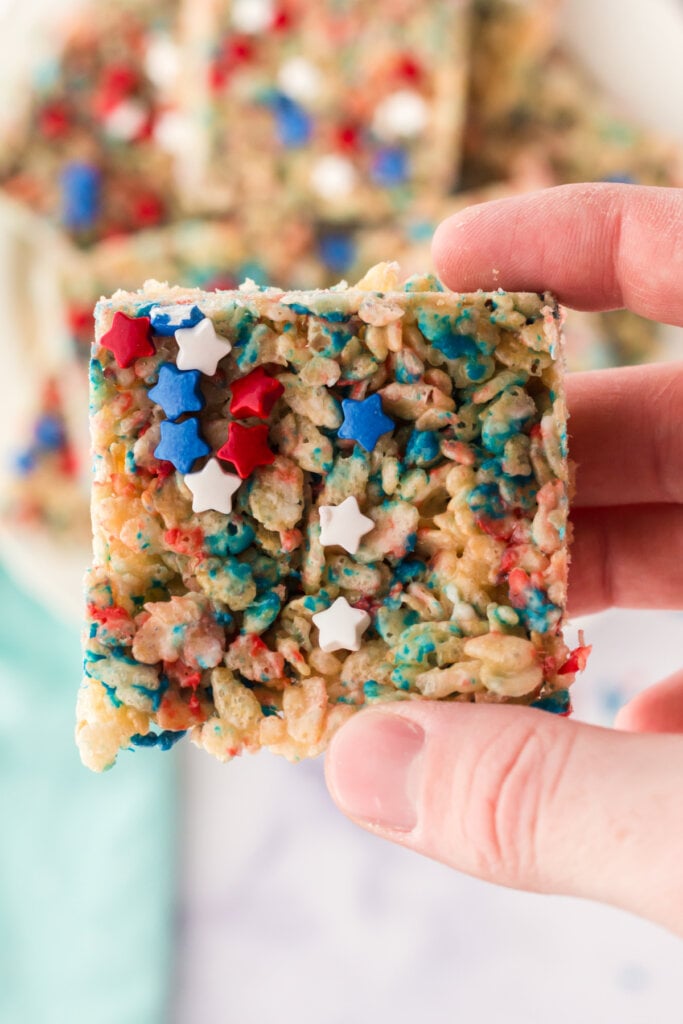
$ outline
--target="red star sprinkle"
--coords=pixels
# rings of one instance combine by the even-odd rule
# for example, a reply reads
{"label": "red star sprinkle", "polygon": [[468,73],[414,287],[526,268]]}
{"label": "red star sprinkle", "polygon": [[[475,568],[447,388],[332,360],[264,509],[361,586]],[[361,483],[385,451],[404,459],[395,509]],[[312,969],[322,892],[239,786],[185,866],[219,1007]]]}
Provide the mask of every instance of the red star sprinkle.
{"label": "red star sprinkle", "polygon": [[276,31],[284,31],[290,28],[292,24],[292,15],[286,8],[281,7],[275,11],[272,23],[272,28]]}
{"label": "red star sprinkle", "polygon": [[151,329],[151,322],[149,317],[132,318],[119,311],[115,313],[112,326],[101,339],[100,344],[112,352],[120,368],[129,368],[136,359],[153,355],[155,350],[150,338]]}
{"label": "red star sprinkle", "polygon": [[226,442],[217,452],[218,457],[232,463],[241,478],[245,479],[251,475],[256,467],[269,465],[273,463],[275,456],[268,446],[268,424],[262,424],[252,427],[247,427],[237,423],[230,423],[228,427],[228,436]]}
{"label": "red star sprinkle", "polygon": [[40,129],[45,136],[50,139],[56,139],[64,137],[68,133],[70,126],[70,119],[68,110],[65,105],[58,102],[54,102],[45,106],[40,112],[38,116]]}
{"label": "red star sprinkle", "polygon": [[276,401],[284,393],[284,388],[280,381],[270,376],[262,367],[258,367],[242,378],[231,384],[232,397],[230,404],[230,412],[234,417],[241,418],[252,416],[264,419],[268,417]]}
{"label": "red star sprinkle", "polygon": [[90,306],[85,306],[73,305],[67,308],[67,317],[69,326],[72,332],[79,334],[91,330],[93,321],[92,310]]}
{"label": "red star sprinkle", "polygon": [[336,129],[335,136],[338,147],[344,151],[353,152],[359,148],[360,140],[360,133],[358,127],[351,123],[346,123],[341,125]]}
{"label": "red star sprinkle", "polygon": [[160,198],[151,192],[143,192],[138,194],[132,206],[132,218],[136,226],[149,227],[157,225],[164,217],[165,212],[163,203]]}
{"label": "red star sprinkle", "polygon": [[94,110],[100,117],[110,113],[117,104],[131,95],[136,89],[139,83],[138,73],[132,68],[124,64],[112,64],[105,68],[102,74],[97,91],[92,100]]}
{"label": "red star sprinkle", "polygon": [[415,81],[422,78],[423,72],[418,62],[410,55],[406,54],[400,60],[396,70],[398,75],[405,79]]}

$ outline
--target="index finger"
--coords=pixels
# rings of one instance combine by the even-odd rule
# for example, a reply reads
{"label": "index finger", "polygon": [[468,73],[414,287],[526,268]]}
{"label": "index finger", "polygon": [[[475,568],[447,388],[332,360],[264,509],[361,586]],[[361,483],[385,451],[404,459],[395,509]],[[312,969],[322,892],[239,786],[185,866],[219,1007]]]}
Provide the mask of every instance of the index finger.
{"label": "index finger", "polygon": [[683,326],[683,189],[594,183],[563,186],[470,207],[444,221],[435,232],[432,251],[437,270],[446,285],[460,291],[505,289],[515,291],[551,291],[565,304],[581,310],[604,310],[625,307],[648,318]]}

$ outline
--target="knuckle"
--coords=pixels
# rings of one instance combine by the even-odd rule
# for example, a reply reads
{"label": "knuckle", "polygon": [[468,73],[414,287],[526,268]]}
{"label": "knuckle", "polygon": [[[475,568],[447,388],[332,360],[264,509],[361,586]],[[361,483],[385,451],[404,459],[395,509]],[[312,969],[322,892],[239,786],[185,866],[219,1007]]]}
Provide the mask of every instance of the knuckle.
{"label": "knuckle", "polygon": [[538,726],[547,724],[530,722],[522,728],[517,721],[497,735],[480,756],[473,777],[470,795],[463,819],[463,831],[474,862],[474,869],[477,875],[499,883],[530,888],[542,887],[544,866],[548,859],[547,825],[553,821],[558,792],[567,769],[571,739],[569,730],[547,730]]}
{"label": "knuckle", "polygon": [[597,519],[596,542],[596,552],[595,563],[597,567],[596,578],[599,582],[601,607],[609,608],[617,604],[619,599],[614,567],[617,563],[613,556],[611,540],[610,524],[607,517]]}
{"label": "knuckle", "polygon": [[683,500],[683,485],[679,469],[682,449],[680,426],[680,410],[683,406],[683,367],[676,366],[670,374],[663,378],[658,375],[653,397],[660,413],[655,422],[652,434],[651,461],[657,491],[661,494],[664,501],[679,503]]}

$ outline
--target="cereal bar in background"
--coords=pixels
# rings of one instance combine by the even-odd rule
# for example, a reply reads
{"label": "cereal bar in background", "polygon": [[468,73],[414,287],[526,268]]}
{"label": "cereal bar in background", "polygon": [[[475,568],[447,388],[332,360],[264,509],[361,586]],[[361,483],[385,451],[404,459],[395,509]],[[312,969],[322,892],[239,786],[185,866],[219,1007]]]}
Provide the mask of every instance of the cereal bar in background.
{"label": "cereal bar in background", "polygon": [[167,222],[175,214],[173,153],[180,125],[174,111],[174,91],[179,62],[176,40],[178,3],[174,0],[125,0],[114,5],[89,1],[58,25],[53,52],[36,66],[28,109],[19,112],[4,142],[0,166],[0,185],[5,195],[52,222],[79,245],[88,245],[112,235],[147,229]]}
{"label": "cereal bar in background", "polygon": [[184,9],[188,61],[183,91],[186,115],[204,131],[199,148],[188,149],[181,179],[199,210],[222,210],[248,203],[313,212],[324,219],[378,221],[401,210],[422,194],[446,195],[457,183],[466,87],[468,8],[467,0],[394,0],[373,4],[358,0],[317,3],[295,0],[280,5],[272,0],[195,0]]}
{"label": "cereal bar in background", "polygon": [[469,88],[468,101],[470,120],[486,124],[499,120],[516,108],[522,97],[526,96],[530,77],[534,75],[556,43],[558,19],[562,8],[562,0],[472,0],[471,24],[472,42],[469,73]]}
{"label": "cereal bar in background", "polygon": [[111,765],[121,747],[169,746],[189,730],[193,741],[221,760],[265,747],[292,760],[317,755],[340,724],[365,703],[418,699],[523,702],[566,713],[569,685],[585,660],[586,648],[569,651],[563,639],[568,559],[568,472],[562,374],[561,311],[550,295],[446,292],[433,277],[412,277],[402,289],[397,266],[383,263],[352,288],[299,292],[244,287],[211,294],[156,285],[100,302],[91,368],[94,560],[88,579],[84,679],[78,702],[77,741],[85,764],[98,771]]}
{"label": "cereal bar in background", "polygon": [[[502,93],[507,102],[493,103],[486,88],[486,62],[474,62],[466,132],[464,137],[463,180],[466,187],[477,187],[507,178],[533,173],[547,176],[552,184],[586,181],[614,181],[647,185],[680,187],[683,183],[683,158],[680,145],[638,124],[595,84],[591,77],[572,57],[556,48],[518,70],[514,88]],[[502,26],[493,23],[497,33]]]}

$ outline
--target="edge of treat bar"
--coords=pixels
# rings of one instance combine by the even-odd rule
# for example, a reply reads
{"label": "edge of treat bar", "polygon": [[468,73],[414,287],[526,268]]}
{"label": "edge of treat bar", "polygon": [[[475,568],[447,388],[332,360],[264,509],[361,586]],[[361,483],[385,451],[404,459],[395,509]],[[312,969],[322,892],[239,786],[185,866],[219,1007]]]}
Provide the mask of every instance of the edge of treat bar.
{"label": "edge of treat bar", "polygon": [[385,286],[381,275],[373,279],[370,275],[351,287],[344,281],[329,289],[285,290],[273,286],[262,287],[249,280],[237,289],[207,292],[199,288],[184,288],[148,279],[138,291],[119,290],[110,297],[102,297],[94,308],[97,322],[109,311],[140,311],[141,306],[163,302],[167,304],[200,304],[206,316],[219,315],[228,303],[252,304],[263,316],[273,312],[273,305],[288,306],[293,314],[318,316],[324,319],[327,314],[352,315],[363,311],[364,305],[369,313],[369,304],[379,300],[385,308],[393,304],[403,312],[417,305],[432,305],[436,308],[452,302],[455,295],[463,305],[484,306],[487,302],[500,303],[500,323],[504,324],[506,311],[530,315],[545,315],[559,322],[562,314],[558,301],[551,292],[519,292],[500,289],[493,291],[459,292],[445,289],[432,274],[411,278],[401,287],[392,273]]}

